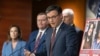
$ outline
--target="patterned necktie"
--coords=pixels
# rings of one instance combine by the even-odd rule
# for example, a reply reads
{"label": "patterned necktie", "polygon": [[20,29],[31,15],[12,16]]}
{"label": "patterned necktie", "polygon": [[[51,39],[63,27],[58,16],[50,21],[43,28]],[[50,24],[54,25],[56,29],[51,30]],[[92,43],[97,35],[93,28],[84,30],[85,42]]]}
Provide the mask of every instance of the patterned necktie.
{"label": "patterned necktie", "polygon": [[35,42],[34,53],[36,53],[39,43],[41,38],[42,33],[41,31],[36,41]]}
{"label": "patterned necktie", "polygon": [[50,48],[50,56],[52,56],[52,50],[55,40],[56,33],[56,29],[53,29],[52,36],[51,37]]}

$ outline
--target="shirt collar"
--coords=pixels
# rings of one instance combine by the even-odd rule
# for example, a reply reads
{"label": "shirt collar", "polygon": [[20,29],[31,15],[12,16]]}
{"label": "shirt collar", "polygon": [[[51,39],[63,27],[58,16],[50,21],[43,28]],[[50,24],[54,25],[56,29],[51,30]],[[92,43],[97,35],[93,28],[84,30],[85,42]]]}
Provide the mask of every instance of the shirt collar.
{"label": "shirt collar", "polygon": [[62,22],[56,27],[56,31],[57,33],[60,27],[63,22]]}
{"label": "shirt collar", "polygon": [[39,31],[40,32],[44,33],[45,32],[47,28],[46,28],[42,30],[40,28]]}

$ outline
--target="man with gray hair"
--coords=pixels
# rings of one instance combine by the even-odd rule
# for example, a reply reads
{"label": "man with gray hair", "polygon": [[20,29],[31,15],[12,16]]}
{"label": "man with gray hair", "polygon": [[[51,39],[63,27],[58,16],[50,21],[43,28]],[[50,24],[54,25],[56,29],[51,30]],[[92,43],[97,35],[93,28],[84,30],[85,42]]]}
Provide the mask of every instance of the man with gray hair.
{"label": "man with gray hair", "polygon": [[73,21],[74,21],[74,11],[72,9],[68,8],[64,9],[62,12],[63,16],[63,20],[65,24],[73,26],[75,29],[79,38],[78,39],[79,42],[78,51],[79,52],[81,44],[82,37],[83,35],[83,31],[76,27]]}
{"label": "man with gray hair", "polygon": [[62,11],[63,17],[64,24],[65,23],[69,25],[72,25],[73,23],[74,13],[72,9],[65,9]]}

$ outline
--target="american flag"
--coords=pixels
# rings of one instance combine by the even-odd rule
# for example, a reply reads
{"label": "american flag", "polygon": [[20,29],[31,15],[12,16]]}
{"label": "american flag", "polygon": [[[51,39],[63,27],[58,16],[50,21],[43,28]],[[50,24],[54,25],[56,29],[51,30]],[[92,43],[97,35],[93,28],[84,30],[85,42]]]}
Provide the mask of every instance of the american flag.
{"label": "american flag", "polygon": [[97,14],[97,19],[100,19],[100,2],[99,4]]}

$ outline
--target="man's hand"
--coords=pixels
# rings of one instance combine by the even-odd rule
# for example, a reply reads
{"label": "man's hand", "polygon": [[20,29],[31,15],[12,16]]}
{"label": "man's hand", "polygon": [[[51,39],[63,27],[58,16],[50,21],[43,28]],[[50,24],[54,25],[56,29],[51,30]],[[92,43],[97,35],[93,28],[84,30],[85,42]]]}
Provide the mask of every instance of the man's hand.
{"label": "man's hand", "polygon": [[31,53],[30,56],[35,56],[35,54],[33,53]]}
{"label": "man's hand", "polygon": [[24,50],[24,55],[26,56],[30,56],[31,52],[25,49]]}

